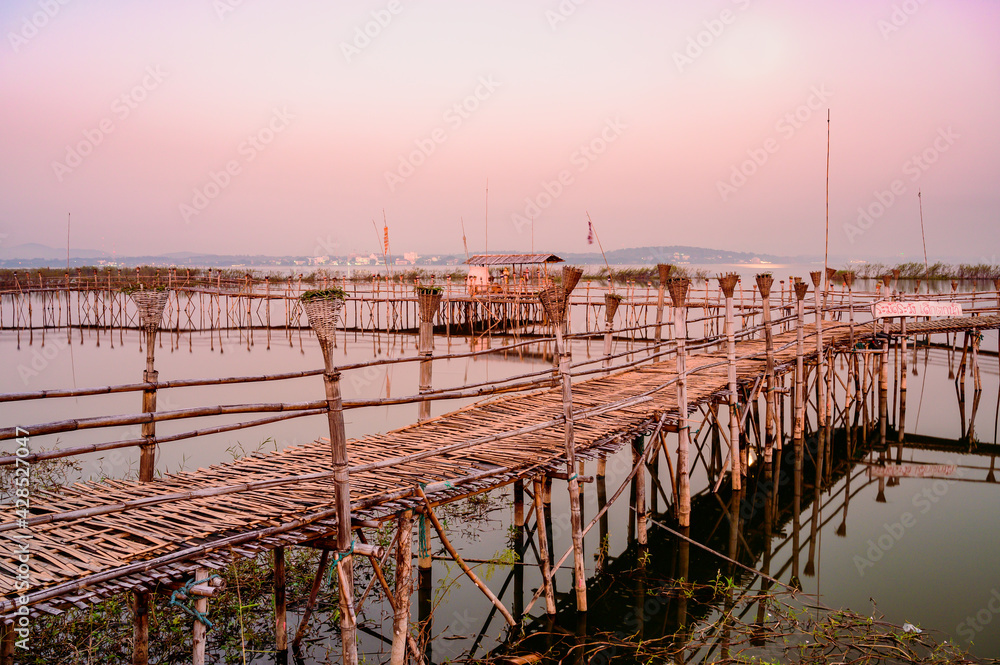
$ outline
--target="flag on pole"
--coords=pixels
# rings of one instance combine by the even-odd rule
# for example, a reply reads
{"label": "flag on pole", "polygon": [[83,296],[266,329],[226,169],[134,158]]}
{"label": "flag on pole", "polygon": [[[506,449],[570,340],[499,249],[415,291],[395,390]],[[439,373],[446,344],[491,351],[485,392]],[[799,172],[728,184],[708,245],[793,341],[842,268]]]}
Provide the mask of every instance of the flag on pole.
{"label": "flag on pole", "polygon": [[588,232],[587,241],[588,245],[593,244],[594,238],[594,232],[591,221],[588,221]]}

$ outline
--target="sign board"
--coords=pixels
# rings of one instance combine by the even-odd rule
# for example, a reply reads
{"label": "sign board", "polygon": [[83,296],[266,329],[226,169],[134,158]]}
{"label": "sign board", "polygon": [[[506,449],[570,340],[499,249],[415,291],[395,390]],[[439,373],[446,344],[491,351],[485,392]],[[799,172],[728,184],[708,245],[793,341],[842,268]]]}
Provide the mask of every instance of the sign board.
{"label": "sign board", "polygon": [[910,301],[882,301],[871,304],[873,318],[930,316],[949,317],[962,317],[962,308],[959,303],[935,301],[931,300],[912,300]]}
{"label": "sign board", "polygon": [[898,477],[921,478],[935,476],[949,476],[955,474],[957,467],[956,465],[934,465],[912,464],[901,465],[893,464],[882,466],[877,466],[869,467],[869,477]]}

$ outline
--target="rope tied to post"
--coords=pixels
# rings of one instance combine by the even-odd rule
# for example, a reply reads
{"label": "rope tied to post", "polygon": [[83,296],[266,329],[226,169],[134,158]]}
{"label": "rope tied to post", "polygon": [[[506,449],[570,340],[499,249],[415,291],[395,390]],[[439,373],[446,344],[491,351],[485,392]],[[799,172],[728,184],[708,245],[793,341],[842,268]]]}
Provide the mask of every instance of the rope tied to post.
{"label": "rope tied to post", "polygon": [[326,574],[326,585],[329,586],[332,584],[332,578],[334,572],[342,561],[347,557],[353,554],[355,549],[356,539],[352,539],[348,549],[338,553],[328,567]]}
{"label": "rope tied to post", "polygon": [[169,604],[177,607],[198,621],[205,625],[207,630],[211,630],[213,626],[212,622],[207,618],[207,613],[203,613],[194,608],[192,604],[185,603],[178,600],[178,596],[182,595],[190,601],[190,592],[193,587],[198,585],[207,583],[214,579],[220,578],[219,574],[213,574],[203,580],[197,580],[193,577],[180,588],[172,592]]}

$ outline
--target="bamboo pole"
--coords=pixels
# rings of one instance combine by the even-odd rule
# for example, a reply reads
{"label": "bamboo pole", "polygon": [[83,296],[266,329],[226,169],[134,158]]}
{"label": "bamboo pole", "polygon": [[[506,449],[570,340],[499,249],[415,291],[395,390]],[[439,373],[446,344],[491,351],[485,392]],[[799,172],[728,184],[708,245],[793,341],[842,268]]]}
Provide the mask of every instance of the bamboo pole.
{"label": "bamboo pole", "polygon": [[274,563],[273,568],[274,600],[275,624],[275,644],[278,653],[288,651],[287,621],[286,586],[285,553],[285,547],[278,547],[273,550]]}
{"label": "bamboo pole", "polygon": [[675,278],[668,282],[677,323],[676,337],[677,343],[677,392],[678,432],[678,466],[677,470],[678,502],[678,522],[681,527],[690,527],[691,502],[689,468],[690,428],[688,417],[686,353],[686,297],[691,281],[685,278]]}
{"label": "bamboo pole", "polygon": [[539,548],[540,565],[542,573],[542,585],[546,601],[546,614],[553,617],[557,611],[551,577],[551,565],[542,498],[543,484],[540,478],[536,476],[533,480],[534,494],[533,498],[535,509],[535,514],[537,527],[536,531]]}
{"label": "bamboo pole", "polygon": [[725,298],[725,333],[727,341],[727,367],[730,438],[731,478],[731,484],[734,491],[740,490],[742,486],[742,476],[745,472],[741,460],[739,441],[738,387],[737,382],[735,329],[733,301],[734,290],[739,277],[737,273],[730,273],[718,278],[719,284]]}
{"label": "bamboo pole", "polygon": [[774,355],[773,332],[771,322],[770,291],[773,284],[773,276],[769,273],[761,273],[756,276],[756,281],[762,300],[762,323],[765,335],[766,362],[765,377],[765,444],[764,459],[767,464],[772,460],[772,451],[775,444],[776,422],[777,417],[776,412],[774,394]]}
{"label": "bamboo pole", "polygon": [[618,294],[608,293],[605,296],[605,321],[604,344],[604,356],[603,367],[609,370],[612,363],[612,352],[614,321],[615,314],[621,302],[621,298]]}
{"label": "bamboo pole", "polygon": [[404,665],[407,661],[407,649],[409,633],[408,625],[412,590],[412,536],[413,522],[412,511],[406,510],[399,513],[397,519],[397,531],[395,595],[393,626],[393,635],[390,659],[391,665]]}
{"label": "bamboo pole", "polygon": [[432,506],[422,487],[416,485],[415,490],[424,502],[424,510],[437,532],[442,544],[462,570],[489,599],[502,615],[510,627],[518,624],[503,604],[483,582],[479,579],[454,548],[451,544],[444,529],[433,510]]}
{"label": "bamboo pole", "polygon": [[[192,661],[193,665],[205,665],[205,652],[207,644],[207,627],[205,623],[196,618],[193,625],[192,650]],[[194,610],[202,614],[208,613],[208,597],[201,595],[196,595],[194,599]],[[195,580],[199,580],[204,579],[207,575],[206,569],[202,568],[196,568],[194,575]]]}
{"label": "bamboo pole", "polygon": [[819,391],[818,402],[818,418],[820,426],[824,427],[828,425],[826,385],[826,375],[827,369],[824,351],[823,338],[823,310],[821,304],[821,296],[820,289],[822,274],[819,270],[810,273],[814,288],[816,328],[817,369],[818,373],[817,386]]}
{"label": "bamboo pole", "polygon": [[335,501],[338,521],[337,544],[340,553],[336,562],[339,585],[339,600],[341,616],[342,656],[344,665],[356,665],[358,661],[356,617],[354,612],[353,589],[353,565],[351,531],[351,506],[348,453],[340,384],[340,374],[336,367],[333,356],[333,342],[336,332],[337,316],[343,305],[343,299],[304,301],[304,305],[310,325],[317,335],[324,360],[324,384],[328,409],[327,413],[335,488]]}
{"label": "bamboo pole", "polygon": [[654,343],[658,346],[661,341],[662,326],[664,309],[664,294],[667,281],[671,270],[673,266],[669,264],[657,264],[659,280],[656,305],[656,321],[654,337]]}
{"label": "bamboo pole", "polygon": [[796,349],[795,392],[793,431],[793,438],[797,449],[802,445],[804,434],[804,415],[805,393],[804,368],[804,299],[809,286],[803,281],[796,279],[794,287],[796,297],[797,329]]}

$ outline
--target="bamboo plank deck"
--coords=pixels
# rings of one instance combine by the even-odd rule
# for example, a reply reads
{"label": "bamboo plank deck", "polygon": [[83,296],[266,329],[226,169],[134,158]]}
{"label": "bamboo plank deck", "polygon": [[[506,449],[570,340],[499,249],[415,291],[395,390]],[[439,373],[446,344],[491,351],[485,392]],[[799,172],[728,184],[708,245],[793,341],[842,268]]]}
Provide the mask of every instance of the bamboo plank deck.
{"label": "bamboo plank deck", "polygon": [[[149,590],[160,584],[189,578],[196,567],[220,569],[236,554],[249,556],[280,546],[300,544],[336,532],[333,476],[214,496],[176,500],[98,515],[31,526],[31,587],[26,591],[16,591],[17,557],[24,529],[0,531],[0,589],[4,597],[0,615],[10,616],[16,596],[29,594],[32,612],[60,613],[71,606],[82,607],[123,590]],[[349,441],[353,517],[363,519],[385,519],[420,502],[412,497],[416,484],[447,483],[433,489],[432,500],[443,503],[549,470],[564,470],[565,459],[560,388],[553,388],[489,400],[398,430]],[[206,488],[215,488],[331,471],[329,441],[321,440],[194,471],[171,474],[150,484],[124,480],[80,483],[32,497],[31,518]],[[649,432],[662,417],[676,428],[675,360],[669,360],[573,384],[574,414],[624,401],[633,400],[574,423],[577,454],[584,459],[614,450],[638,434]],[[691,410],[728,390],[725,351],[689,355],[688,399]],[[1000,328],[1000,315],[908,323],[907,334]],[[737,357],[759,352],[759,357],[738,360],[737,372],[741,382],[753,382],[765,372],[764,340],[739,341]],[[783,372],[795,363],[795,330],[775,335],[775,367]],[[846,322],[824,323],[824,346],[846,348],[850,334]],[[551,422],[557,423],[498,440],[489,437]],[[855,339],[871,338],[871,326],[856,325]],[[3,524],[17,522],[13,506],[3,507]],[[383,468],[360,470],[356,467],[407,457]],[[478,445],[443,451],[445,447],[486,438]],[[815,356],[815,341],[809,337],[806,354]],[[811,337],[816,327],[810,323],[803,331]]]}

